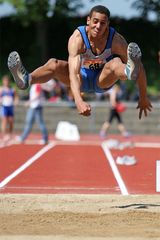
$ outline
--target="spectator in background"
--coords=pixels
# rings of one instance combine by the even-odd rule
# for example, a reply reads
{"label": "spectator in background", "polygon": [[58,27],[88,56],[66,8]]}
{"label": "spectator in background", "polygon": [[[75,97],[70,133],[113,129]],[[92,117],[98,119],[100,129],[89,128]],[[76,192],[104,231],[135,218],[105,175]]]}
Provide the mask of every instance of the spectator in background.
{"label": "spectator in background", "polygon": [[110,111],[108,121],[104,122],[101,128],[100,132],[100,136],[101,138],[105,138],[107,134],[108,129],[109,131],[110,125],[111,125],[113,120],[116,119],[118,123],[118,129],[122,135],[122,136],[127,137],[130,135],[128,131],[126,129],[123,123],[122,119],[122,115],[121,115],[124,110],[125,112],[125,105],[121,103],[120,102],[121,97],[123,93],[119,85],[117,84],[115,84],[108,92],[109,96],[110,106]]}
{"label": "spectator in background", "polygon": [[18,101],[18,96],[15,89],[10,85],[10,79],[8,75],[4,75],[2,78],[2,85],[0,88],[0,92],[1,114],[1,124],[2,140],[3,142],[1,143],[6,144],[10,139],[11,141],[13,131],[14,123],[14,106]]}
{"label": "spectator in background", "polygon": [[28,110],[27,110],[25,126],[22,134],[17,139],[18,142],[23,143],[28,136],[32,129],[32,128],[35,121],[36,119],[38,123],[42,134],[42,138],[41,143],[43,144],[47,144],[48,142],[48,133],[43,117],[43,91],[41,85],[42,84],[35,84],[31,86],[29,93],[29,100],[26,104],[26,106],[29,106]]}
{"label": "spectator in background", "polygon": [[43,90],[46,98],[51,102],[57,102],[63,100],[68,100],[68,90],[66,86],[62,83],[54,79],[49,80],[48,82],[44,83],[41,84]]}

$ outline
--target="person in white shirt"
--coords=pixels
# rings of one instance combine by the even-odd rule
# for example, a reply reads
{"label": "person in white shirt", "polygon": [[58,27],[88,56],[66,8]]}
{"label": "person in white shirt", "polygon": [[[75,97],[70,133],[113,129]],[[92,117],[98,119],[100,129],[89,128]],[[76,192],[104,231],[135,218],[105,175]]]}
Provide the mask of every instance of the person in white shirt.
{"label": "person in white shirt", "polygon": [[32,129],[32,128],[35,121],[36,119],[38,123],[42,134],[42,138],[41,143],[43,144],[47,144],[48,142],[48,133],[43,117],[43,93],[42,89],[41,84],[35,84],[31,86],[29,94],[29,100],[26,105],[27,106],[29,106],[28,110],[27,110],[25,126],[23,132],[19,138],[18,140],[23,143],[28,136]]}

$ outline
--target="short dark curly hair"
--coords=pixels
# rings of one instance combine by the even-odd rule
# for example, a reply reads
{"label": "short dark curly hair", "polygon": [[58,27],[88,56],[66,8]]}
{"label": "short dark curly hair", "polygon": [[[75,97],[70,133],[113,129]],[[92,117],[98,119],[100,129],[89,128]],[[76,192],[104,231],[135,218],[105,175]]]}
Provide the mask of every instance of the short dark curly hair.
{"label": "short dark curly hair", "polygon": [[110,16],[110,12],[108,8],[102,5],[99,5],[95,6],[90,10],[89,17],[92,17],[93,12],[98,12],[104,14],[108,17],[109,20]]}

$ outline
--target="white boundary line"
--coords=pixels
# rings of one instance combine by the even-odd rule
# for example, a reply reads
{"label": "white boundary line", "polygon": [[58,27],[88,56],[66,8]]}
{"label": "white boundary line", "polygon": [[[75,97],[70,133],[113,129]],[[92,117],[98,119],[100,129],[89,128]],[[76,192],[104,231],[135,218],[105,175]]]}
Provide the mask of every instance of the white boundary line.
{"label": "white boundary line", "polygon": [[[12,190],[16,189],[31,190],[43,190],[41,191],[46,190],[90,190],[88,191],[93,190],[107,190],[111,188],[103,187],[53,187],[47,186],[49,187],[45,186],[47,187],[41,186],[43,187],[39,186],[34,187],[30,186],[9,186],[7,187],[6,185],[5,189],[14,189]],[[118,187],[117,188],[118,190]]]}
{"label": "white boundary line", "polygon": [[160,160],[157,160],[156,163],[156,192],[160,192]]}
{"label": "white boundary line", "polygon": [[106,143],[104,142],[102,142],[101,146],[106,156],[108,161],[109,161],[110,166],[113,172],[114,176],[116,179],[122,194],[123,195],[129,195],[129,194],[125,185],[122,178],[116,165],[112,155]]}
{"label": "white boundary line", "polygon": [[11,143],[3,144],[0,145],[0,149],[10,146],[14,145],[14,143],[13,142],[9,142]]}
{"label": "white boundary line", "polygon": [[51,142],[53,143],[50,143],[44,147],[39,151],[32,157],[28,160],[22,165],[11,174],[2,181],[0,183],[0,188],[4,187],[4,186],[14,178],[28,167],[44,154],[49,150],[56,145],[55,142]]}
{"label": "white boundary line", "polygon": [[[87,140],[73,141],[62,141],[58,140],[60,141],[55,140],[55,143],[58,145],[86,145],[101,146],[102,144],[102,142],[97,140],[96,141],[92,140],[94,141]],[[154,142],[142,142],[126,141],[120,141],[120,143],[125,144],[127,142],[129,142],[134,145],[131,147],[135,148],[133,147],[144,148],[160,148],[160,143]],[[118,146],[116,149],[115,147],[115,150],[119,150]],[[130,147],[125,147],[128,148]]]}
{"label": "white boundary line", "polygon": [[[101,146],[102,142],[97,140],[88,140],[72,141],[66,141],[58,140],[54,140],[55,144],[58,145],[86,145]],[[156,142],[137,142],[127,141],[130,142],[134,145],[131,147],[146,148],[160,148],[160,143]],[[38,140],[27,140],[25,143],[25,145],[35,144],[38,145],[43,145],[39,143],[38,144]],[[12,145],[20,145],[20,143],[11,142],[11,143],[1,146],[0,147],[1,148],[2,148]],[[126,141],[120,141],[121,144],[126,143]],[[119,148],[115,148],[115,150],[117,149]]]}
{"label": "white boundary line", "polygon": [[[98,146],[99,144],[102,148],[108,160],[115,177],[120,188],[122,194],[125,195],[129,195],[129,194],[116,165],[112,155],[106,143],[105,142],[95,141],[86,140],[82,140],[82,141],[75,142],[69,141],[55,141],[50,143],[38,152],[31,158],[16,170],[10,175],[7,177],[1,182],[0,183],[0,188],[2,188],[9,182],[33,163],[34,162],[41,156],[50,149],[56,145],[93,145]],[[160,143],[146,142],[135,142],[134,145],[134,147],[151,147],[158,148],[160,147]],[[14,143],[10,144],[9,144],[6,146],[14,145]]]}
{"label": "white boundary line", "polygon": [[152,142],[135,142],[134,145],[134,147],[137,147],[144,148],[142,147],[147,148],[160,148],[160,143]]}
{"label": "white boundary line", "polygon": [[[92,140],[94,141],[88,140],[72,141],[71,141],[55,140],[53,141],[57,144],[55,145],[92,145],[97,146],[95,145],[100,146],[101,146],[101,141],[95,140],[96,141]],[[33,144],[37,144],[37,140],[28,140],[24,143],[27,145]]]}

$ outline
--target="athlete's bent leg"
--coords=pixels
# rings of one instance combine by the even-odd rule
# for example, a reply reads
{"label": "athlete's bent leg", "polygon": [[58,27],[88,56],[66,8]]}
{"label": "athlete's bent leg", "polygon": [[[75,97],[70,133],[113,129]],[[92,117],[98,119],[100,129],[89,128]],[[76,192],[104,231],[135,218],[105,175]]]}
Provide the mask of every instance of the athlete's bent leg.
{"label": "athlete's bent leg", "polygon": [[50,59],[47,63],[42,66],[38,68],[30,74],[27,72],[22,63],[21,59],[19,55],[16,51],[9,53],[8,62],[8,67],[11,72],[14,79],[18,87],[23,90],[28,88],[30,84],[39,83],[43,83],[48,81],[51,79],[56,79],[63,82],[65,84],[69,86],[69,78],[68,65],[67,61],[58,60],[54,59]]}
{"label": "athlete's bent leg", "polygon": [[129,43],[127,50],[127,64],[123,64],[120,58],[115,58],[110,61],[107,63],[105,65],[99,77],[98,82],[99,86],[103,88],[109,87],[113,85],[118,79],[123,80],[129,79],[130,80],[137,80],[140,72],[141,59],[142,55],[141,51],[139,47],[136,43],[132,42],[133,43]]}
{"label": "athlete's bent leg", "polygon": [[8,67],[14,79],[16,84],[17,84],[18,88],[23,89],[23,90],[28,88],[29,84],[29,75],[25,68],[24,67],[21,61],[21,59],[19,55],[16,51],[14,51],[10,53],[8,57],[8,63],[7,61]]}
{"label": "athlete's bent leg", "polygon": [[125,73],[125,69],[126,65],[122,63],[121,59],[117,57],[118,58],[115,58],[105,64],[104,67],[101,72],[98,78],[98,83],[99,87],[103,88],[107,88],[112,86],[118,79],[122,80],[126,80],[127,78]]}
{"label": "athlete's bent leg", "polygon": [[131,80],[137,80],[139,73],[141,61],[142,54],[140,49],[138,45],[136,43],[132,42],[128,45],[127,54],[128,60],[126,66],[125,71],[128,79]]}
{"label": "athlete's bent leg", "polygon": [[30,75],[31,77],[30,83],[32,84],[37,83],[44,83],[50,80],[51,79],[56,79],[60,81],[66,85],[69,86],[69,76],[68,63],[69,62],[60,60],[53,58],[47,62],[47,63],[33,71]]}

